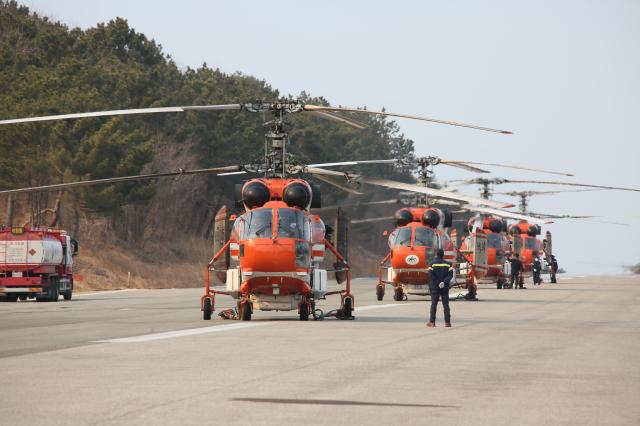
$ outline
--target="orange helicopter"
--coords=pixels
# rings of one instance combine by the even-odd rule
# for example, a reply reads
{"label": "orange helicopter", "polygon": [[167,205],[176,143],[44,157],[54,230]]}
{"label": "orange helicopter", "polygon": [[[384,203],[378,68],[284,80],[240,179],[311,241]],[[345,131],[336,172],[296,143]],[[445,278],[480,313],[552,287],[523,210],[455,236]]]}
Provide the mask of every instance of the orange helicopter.
{"label": "orange helicopter", "polygon": [[[493,283],[499,289],[508,287],[506,279],[509,275],[510,267],[508,260],[510,256],[519,255],[522,261],[524,252],[520,249],[531,242],[522,242],[523,237],[509,232],[514,228],[508,226],[506,219],[517,219],[521,223],[529,225],[539,233],[540,224],[554,223],[550,220],[537,218],[513,212],[481,207],[472,209],[478,214],[468,220],[467,227],[468,234],[464,238],[460,246],[459,252],[467,260],[466,264],[461,264],[460,274],[466,278],[470,287],[472,281],[476,285],[480,283],[484,284]],[[486,235],[487,250],[486,248],[487,268],[485,275],[478,274],[473,267],[475,256],[474,250],[476,234],[479,229]],[[530,258],[528,271],[530,271],[533,258]],[[461,209],[467,210],[465,206]]]}
{"label": "orange helicopter", "polygon": [[[334,112],[361,113],[407,118],[501,133],[511,132],[464,124],[394,113],[338,107],[311,105],[289,99],[278,102],[151,108],[105,111],[18,119],[0,120],[0,125],[77,118],[172,112],[232,110],[271,114],[273,118],[265,124],[267,128],[264,155],[250,165],[212,168],[99,179],[0,191],[7,194],[49,190],[58,190],[87,185],[102,184],[194,174],[213,174],[219,176],[253,173],[262,174],[262,177],[245,182],[237,191],[237,202],[246,210],[239,217],[230,217],[234,224],[227,239],[227,217],[226,208],[219,210],[215,220],[214,254],[206,269],[205,293],[201,298],[201,310],[205,320],[211,319],[217,294],[227,294],[238,300],[238,317],[243,320],[250,320],[254,309],[265,310],[297,310],[301,320],[307,320],[311,314],[316,320],[330,315],[342,319],[352,319],[355,303],[350,288],[349,267],[345,258],[328,240],[326,229],[320,217],[309,212],[311,207],[320,205],[319,187],[291,175],[306,174],[324,180],[328,177],[343,177],[349,181],[416,191],[454,200],[469,200],[500,207],[506,204],[384,179],[366,177],[322,168],[367,163],[388,163],[396,160],[378,160],[300,165],[286,152],[289,141],[285,116],[294,113],[304,112],[362,129],[362,125]],[[327,314],[315,309],[315,302],[331,294],[341,294],[340,308]],[[327,272],[335,272],[339,283],[346,282],[345,290],[327,291]],[[321,269],[320,263],[324,258],[326,249],[335,256],[334,271]],[[211,284],[211,273],[226,282],[226,290],[214,289]]]}
{"label": "orange helicopter", "polygon": [[[452,226],[452,214],[430,206],[429,194],[424,193],[413,196],[412,207],[398,210],[394,218],[396,227],[389,237],[389,252],[380,263],[376,291],[378,300],[383,300],[386,285],[392,285],[394,289],[394,300],[405,300],[408,294],[417,295],[429,295],[428,278],[428,267],[437,249],[444,249],[445,259],[456,267],[457,277],[462,279],[459,285],[468,290],[465,299],[476,300],[477,281],[489,274],[495,274],[495,263],[498,257],[495,246],[499,246],[499,251],[505,251],[508,242],[506,237],[491,232],[489,222],[486,227],[476,226],[470,230],[471,234],[461,250],[457,250],[457,232],[453,228],[450,238],[445,229]],[[413,163],[418,169],[418,181],[425,189],[432,182],[433,167],[441,164],[481,173],[490,173],[476,166],[491,166],[525,170],[555,174],[566,174],[557,172],[510,165],[472,161],[448,160],[433,156],[415,158]],[[460,201],[467,203],[463,208],[470,211],[483,212],[499,206],[484,197],[481,201],[459,198],[454,205],[458,206]],[[511,203],[498,203],[505,207],[512,207]],[[458,266],[458,254],[462,260]],[[375,219],[366,219],[360,222],[370,221]]]}
{"label": "orange helicopter", "polygon": [[443,229],[451,225],[451,214],[436,208],[428,207],[410,207],[399,209],[395,215],[396,228],[389,234],[388,241],[390,251],[384,258],[380,264],[378,272],[378,283],[376,287],[377,300],[381,301],[385,297],[385,285],[392,285],[394,289],[394,300],[399,301],[406,300],[407,295],[429,295],[429,276],[428,269],[436,254],[436,250],[440,249],[444,250],[444,259],[454,264],[456,259],[454,244]]}
{"label": "orange helicopter", "polygon": [[[558,219],[584,219],[588,220],[599,216],[558,215],[533,213],[528,211],[528,197],[535,195],[551,195],[569,192],[584,192],[600,190],[613,190],[640,191],[634,188],[630,188],[555,181],[516,180],[497,178],[491,179],[478,178],[470,180],[464,180],[462,184],[481,184],[481,197],[488,198],[493,194],[490,185],[509,183],[526,183],[562,185],[583,187],[591,189],[571,190],[537,191],[516,191],[497,193],[503,195],[519,196],[519,213],[489,208],[476,208],[475,211],[491,215],[483,218],[479,216],[469,221],[469,229],[473,226],[486,228],[491,226],[491,221],[496,221],[494,227],[498,229],[497,220],[502,219],[501,243],[494,236],[495,245],[507,248],[504,241],[508,241],[509,249],[505,250],[505,257],[496,256],[494,263],[491,251],[499,252],[500,248],[489,248],[489,272],[486,278],[492,278],[491,282],[495,281],[497,288],[510,288],[505,279],[510,269],[510,263],[503,258],[510,256],[518,256],[522,262],[524,267],[522,279],[532,276],[533,262],[536,257],[542,256],[542,272],[551,272],[549,267],[553,253],[552,248],[552,235],[550,231],[546,231],[544,240],[537,238],[542,234],[541,225],[549,224]],[[517,223],[507,226],[503,219],[517,219]],[[468,250],[469,243],[463,242],[463,249]],[[474,237],[468,236],[465,240],[471,242]],[[603,223],[621,224],[614,222],[599,221]],[[556,280],[552,275],[552,281]]]}
{"label": "orange helicopter", "polygon": [[[501,218],[490,215],[473,217],[468,220],[467,228],[469,233],[463,240],[459,250],[460,254],[465,258],[467,264],[461,264],[459,273],[464,277],[469,286],[489,280],[489,282],[495,281],[498,288],[502,288],[506,281],[504,273],[504,265],[508,255],[511,251],[511,244],[504,231],[506,227],[506,223]],[[482,230],[486,244],[486,270],[483,268],[478,269],[475,263],[476,242],[478,230]]]}
{"label": "orange helicopter", "polygon": [[[311,314],[315,318],[327,316],[315,308],[315,301],[335,293],[341,295],[341,308],[334,314],[339,318],[353,318],[354,299],[350,289],[350,273],[346,260],[326,238],[326,228],[319,216],[310,213],[309,209],[320,204],[319,192],[307,181],[297,178],[260,178],[247,181],[241,188],[241,202],[247,211],[236,218],[232,216],[233,223],[230,239],[219,248],[207,267],[205,293],[201,300],[201,306],[205,320],[210,319],[215,305],[215,294],[227,294],[238,300],[238,317],[243,320],[250,320],[254,309],[284,311],[297,310],[301,320],[308,320]],[[346,290],[327,292],[327,271],[321,268],[320,264],[324,259],[326,249],[336,257],[335,269],[337,282],[346,282]],[[225,271],[226,291],[212,289],[210,273],[220,266],[220,260]],[[216,216],[216,231],[220,230],[220,221],[226,221],[226,210]],[[237,267],[229,267],[229,254],[230,260],[237,261]],[[224,231],[215,236],[217,242]]]}

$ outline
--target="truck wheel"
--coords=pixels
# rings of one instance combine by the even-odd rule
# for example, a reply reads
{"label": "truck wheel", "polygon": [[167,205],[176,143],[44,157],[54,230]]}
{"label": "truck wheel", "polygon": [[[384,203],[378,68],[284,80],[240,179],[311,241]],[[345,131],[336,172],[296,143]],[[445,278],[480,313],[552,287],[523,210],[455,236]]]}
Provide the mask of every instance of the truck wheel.
{"label": "truck wheel", "polygon": [[59,283],[57,278],[51,278],[49,287],[48,292],[48,301],[53,302],[57,302],[59,298]]}
{"label": "truck wheel", "polygon": [[17,302],[18,298],[18,294],[12,293],[7,293],[6,296],[6,301],[9,302]]}
{"label": "truck wheel", "polygon": [[242,321],[250,321],[252,312],[251,311],[251,306],[250,302],[240,303],[240,310],[239,308],[240,313],[240,317]]}
{"label": "truck wheel", "polygon": [[377,286],[376,291],[377,300],[380,301],[382,301],[384,297],[385,292],[385,288],[382,286]]}
{"label": "truck wheel", "polygon": [[73,284],[71,284],[69,289],[64,291],[62,294],[63,294],[63,296],[64,300],[68,301],[72,299],[73,289]]}
{"label": "truck wheel", "polygon": [[310,307],[309,303],[305,302],[300,305],[299,312],[299,319],[302,321],[308,321],[310,313]]}
{"label": "truck wheel", "polygon": [[203,319],[206,320],[211,320],[212,312],[212,306],[211,299],[207,297],[204,301],[203,312]]}

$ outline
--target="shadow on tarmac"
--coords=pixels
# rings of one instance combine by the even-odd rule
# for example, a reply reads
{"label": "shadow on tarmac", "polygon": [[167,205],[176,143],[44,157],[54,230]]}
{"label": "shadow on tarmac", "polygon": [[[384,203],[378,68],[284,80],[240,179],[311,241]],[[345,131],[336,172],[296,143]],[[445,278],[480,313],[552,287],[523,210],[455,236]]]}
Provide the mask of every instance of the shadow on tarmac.
{"label": "shadow on tarmac", "polygon": [[400,403],[374,402],[342,400],[303,399],[272,398],[231,398],[230,401],[241,402],[268,403],[275,404],[317,405],[335,405],[358,406],[371,406],[394,407],[398,407],[431,408],[460,408],[457,406],[434,404],[422,404]]}

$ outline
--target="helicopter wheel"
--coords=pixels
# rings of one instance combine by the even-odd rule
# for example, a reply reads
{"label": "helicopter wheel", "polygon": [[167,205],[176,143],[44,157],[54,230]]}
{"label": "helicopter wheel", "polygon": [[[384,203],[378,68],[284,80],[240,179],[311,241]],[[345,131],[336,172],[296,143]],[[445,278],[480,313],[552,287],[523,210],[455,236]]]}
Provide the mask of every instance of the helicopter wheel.
{"label": "helicopter wheel", "polygon": [[342,319],[353,319],[353,301],[352,297],[345,297],[343,304],[342,313]]}
{"label": "helicopter wheel", "polygon": [[402,287],[396,287],[394,291],[394,300],[397,301],[403,301],[404,299],[404,293],[402,289]]}
{"label": "helicopter wheel", "polygon": [[310,305],[308,302],[304,302],[300,304],[299,309],[299,319],[302,321],[308,321],[310,313]]}
{"label": "helicopter wheel", "polygon": [[249,321],[251,320],[252,310],[251,304],[247,299],[246,301],[240,302],[239,303],[239,310],[238,308],[240,319],[243,321]]}
{"label": "helicopter wheel", "polygon": [[376,293],[377,299],[378,301],[382,301],[384,297],[385,291],[384,285],[378,285],[376,288]]}
{"label": "helicopter wheel", "polygon": [[207,297],[204,301],[203,308],[203,319],[206,320],[211,320],[212,312],[213,310],[212,303],[211,299]]}

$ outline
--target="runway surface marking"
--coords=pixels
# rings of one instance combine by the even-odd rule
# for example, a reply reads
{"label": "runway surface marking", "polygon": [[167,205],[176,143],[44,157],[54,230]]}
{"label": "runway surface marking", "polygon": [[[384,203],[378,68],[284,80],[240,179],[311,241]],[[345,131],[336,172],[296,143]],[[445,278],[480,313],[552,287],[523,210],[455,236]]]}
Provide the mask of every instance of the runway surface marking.
{"label": "runway surface marking", "polygon": [[402,306],[408,306],[416,304],[414,303],[406,303],[402,304],[392,304],[372,305],[368,305],[360,307],[356,306],[354,309],[356,312],[367,311],[367,310],[380,309],[395,307]]}
{"label": "runway surface marking", "polygon": [[[92,343],[139,343],[174,338],[204,334],[242,329],[272,324],[276,324],[279,322],[246,322],[244,323],[235,323],[205,327],[194,328],[157,333],[128,337],[93,341]],[[368,305],[354,308],[358,312],[377,309],[381,309],[393,307],[414,305],[411,302],[404,304],[396,304]]]}
{"label": "runway surface marking", "polygon": [[74,293],[73,297],[84,297],[99,296],[107,294],[121,293],[126,292],[130,292],[143,291],[147,289],[122,289],[120,290],[115,290],[101,291],[82,293]]}
{"label": "runway surface marking", "polygon": [[122,338],[95,341],[94,343],[134,343],[145,342],[188,336],[234,330],[260,326],[275,323],[263,322],[255,322],[251,323],[237,323],[187,329],[158,333]]}

